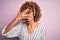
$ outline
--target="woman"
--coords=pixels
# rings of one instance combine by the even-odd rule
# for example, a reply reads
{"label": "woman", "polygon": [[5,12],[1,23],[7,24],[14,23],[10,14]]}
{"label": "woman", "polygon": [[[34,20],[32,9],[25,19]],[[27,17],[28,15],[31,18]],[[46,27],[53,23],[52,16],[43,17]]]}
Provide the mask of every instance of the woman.
{"label": "woman", "polygon": [[45,31],[44,27],[40,22],[39,24],[39,20],[41,17],[41,10],[39,6],[34,2],[29,1],[31,2],[26,1],[28,2],[26,2],[23,4],[18,12],[17,16],[11,21],[13,22],[9,22],[11,23],[5,27],[2,32],[2,35],[7,37],[10,38],[15,37],[19,37],[20,40],[45,40]]}

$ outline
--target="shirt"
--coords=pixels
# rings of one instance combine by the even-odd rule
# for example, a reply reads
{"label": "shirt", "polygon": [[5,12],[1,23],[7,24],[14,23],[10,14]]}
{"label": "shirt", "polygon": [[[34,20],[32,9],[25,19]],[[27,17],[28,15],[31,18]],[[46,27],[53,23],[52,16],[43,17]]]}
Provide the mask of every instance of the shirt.
{"label": "shirt", "polygon": [[3,33],[5,30],[7,26],[4,27],[2,31],[2,35],[7,37],[10,38],[15,37],[19,37],[20,40],[46,40],[46,36],[45,29],[43,25],[39,23],[37,27],[35,29],[31,35],[29,34],[27,28],[26,24],[25,24],[21,22],[20,23],[16,25],[8,32],[4,34]]}

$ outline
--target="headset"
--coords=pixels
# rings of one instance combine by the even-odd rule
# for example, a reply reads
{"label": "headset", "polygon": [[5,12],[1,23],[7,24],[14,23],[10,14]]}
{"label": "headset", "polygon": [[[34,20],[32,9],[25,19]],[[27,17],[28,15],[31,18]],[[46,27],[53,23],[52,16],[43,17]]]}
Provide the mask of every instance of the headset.
{"label": "headset", "polygon": [[35,6],[34,8],[34,14],[32,15],[36,16],[35,11]]}

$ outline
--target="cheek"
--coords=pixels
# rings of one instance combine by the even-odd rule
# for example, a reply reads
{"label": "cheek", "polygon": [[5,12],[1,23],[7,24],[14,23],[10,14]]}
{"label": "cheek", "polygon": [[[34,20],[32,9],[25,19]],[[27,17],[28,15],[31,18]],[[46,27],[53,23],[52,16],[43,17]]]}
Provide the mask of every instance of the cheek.
{"label": "cheek", "polygon": [[29,15],[29,19],[33,19],[33,13],[30,13]]}
{"label": "cheek", "polygon": [[29,19],[33,19],[33,15],[31,15],[30,14]]}

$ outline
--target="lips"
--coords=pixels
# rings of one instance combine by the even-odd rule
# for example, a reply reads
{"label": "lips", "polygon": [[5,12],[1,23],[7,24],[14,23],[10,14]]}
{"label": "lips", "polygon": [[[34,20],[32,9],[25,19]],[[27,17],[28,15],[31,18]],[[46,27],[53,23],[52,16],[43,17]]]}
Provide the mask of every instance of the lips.
{"label": "lips", "polygon": [[28,22],[28,19],[22,19],[22,22]]}

